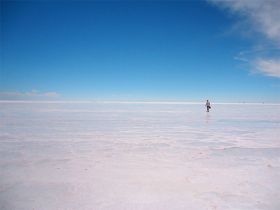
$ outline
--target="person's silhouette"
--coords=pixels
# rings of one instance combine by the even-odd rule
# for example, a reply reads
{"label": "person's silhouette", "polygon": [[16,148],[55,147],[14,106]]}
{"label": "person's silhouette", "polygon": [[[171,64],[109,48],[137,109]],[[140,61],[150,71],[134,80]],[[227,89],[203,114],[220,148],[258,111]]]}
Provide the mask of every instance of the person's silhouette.
{"label": "person's silhouette", "polygon": [[211,106],[209,100],[207,100],[205,105],[207,109],[207,111],[208,113],[211,108]]}

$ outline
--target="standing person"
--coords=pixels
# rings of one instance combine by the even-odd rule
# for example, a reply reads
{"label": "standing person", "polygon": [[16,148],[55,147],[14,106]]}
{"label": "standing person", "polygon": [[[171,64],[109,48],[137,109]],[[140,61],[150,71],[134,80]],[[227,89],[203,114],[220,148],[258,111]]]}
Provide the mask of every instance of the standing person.
{"label": "standing person", "polygon": [[205,105],[207,109],[207,111],[208,113],[211,108],[211,106],[209,100],[207,100]]}

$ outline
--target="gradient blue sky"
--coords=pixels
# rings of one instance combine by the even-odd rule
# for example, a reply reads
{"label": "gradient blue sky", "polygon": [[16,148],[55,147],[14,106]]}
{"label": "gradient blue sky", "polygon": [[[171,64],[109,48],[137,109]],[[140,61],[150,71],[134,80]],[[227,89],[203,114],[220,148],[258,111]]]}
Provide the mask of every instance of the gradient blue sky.
{"label": "gradient blue sky", "polygon": [[[228,102],[280,102],[280,82],[277,65],[272,58],[277,59],[278,47],[277,38],[269,37],[262,31],[254,30],[254,23],[249,16],[240,16],[238,12],[231,10],[232,5],[225,5],[217,1],[182,1],[178,2],[164,1],[128,1],[100,2],[88,1],[82,2],[74,1],[70,2],[54,1],[29,2],[21,1],[1,1],[1,61],[0,84],[0,99],[97,100],[173,100],[202,101],[207,98],[213,101]],[[275,63],[266,63],[255,54],[269,44],[275,51],[265,52],[265,58]],[[246,28],[250,27],[250,20],[252,26],[247,34]]]}

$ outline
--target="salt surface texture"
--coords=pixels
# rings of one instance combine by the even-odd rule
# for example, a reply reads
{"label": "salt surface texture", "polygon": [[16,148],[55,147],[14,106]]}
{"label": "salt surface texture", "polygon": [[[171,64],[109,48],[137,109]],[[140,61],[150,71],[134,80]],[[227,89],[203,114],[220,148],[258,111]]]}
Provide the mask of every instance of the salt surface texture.
{"label": "salt surface texture", "polygon": [[0,210],[7,210],[132,210],[252,210],[280,210],[280,105],[214,105],[210,113],[206,113],[203,104],[129,104],[95,103],[8,103],[0,102]]}

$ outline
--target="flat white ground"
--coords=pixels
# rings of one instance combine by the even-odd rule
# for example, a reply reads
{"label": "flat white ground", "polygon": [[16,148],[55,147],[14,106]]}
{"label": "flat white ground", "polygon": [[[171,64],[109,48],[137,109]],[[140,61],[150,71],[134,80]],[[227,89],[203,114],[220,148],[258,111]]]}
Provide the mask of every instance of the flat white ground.
{"label": "flat white ground", "polygon": [[0,210],[9,210],[141,210],[280,210],[280,105],[214,105],[210,113],[206,113],[203,104],[126,104],[94,103],[2,103],[0,105]]}

